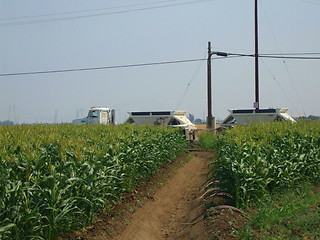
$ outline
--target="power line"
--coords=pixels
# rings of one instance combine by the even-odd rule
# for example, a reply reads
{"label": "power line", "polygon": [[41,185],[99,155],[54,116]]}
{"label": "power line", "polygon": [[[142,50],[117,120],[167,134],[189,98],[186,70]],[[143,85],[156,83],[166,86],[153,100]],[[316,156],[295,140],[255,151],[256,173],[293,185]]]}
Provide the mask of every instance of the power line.
{"label": "power line", "polygon": [[283,94],[287,99],[298,115],[301,116],[301,115],[297,110],[295,106],[285,90],[284,89],[280,84],[280,83],[272,72],[268,65],[262,60],[262,62],[265,66],[267,70],[272,77],[273,79],[281,90]]}
{"label": "power line", "polygon": [[281,52],[280,54],[278,53],[265,53],[261,55],[266,55],[266,56],[270,55],[283,55],[287,56],[294,55],[320,55],[320,52],[309,52],[293,53],[283,53]]}
{"label": "power line", "polygon": [[192,83],[195,79],[199,72],[202,65],[202,62],[199,62],[199,66],[198,64],[197,68],[187,84],[187,85],[181,97],[178,102],[178,103],[175,108],[176,109],[178,109],[180,106],[188,91]]}
{"label": "power line", "polygon": [[320,57],[302,57],[286,56],[279,56],[263,55],[259,55],[259,57],[266,58],[281,59],[290,59],[305,60],[320,60]]}
{"label": "power line", "polygon": [[[290,72],[286,62],[283,58],[282,61],[284,65],[286,71],[288,75],[290,81],[293,87],[299,103],[301,108],[303,111],[306,116],[303,105],[298,92],[295,84],[293,80],[293,78]],[[269,25],[269,27],[272,33],[272,35],[277,46],[281,56],[285,55],[281,52],[279,43],[278,42],[275,34],[272,27],[271,22],[270,22],[266,11],[263,5],[261,0],[260,1],[260,5],[261,5],[266,18]]]}
{"label": "power line", "polygon": [[313,0],[300,0],[300,1],[312,4],[319,5],[320,5],[320,1],[318,0],[319,1]]}
{"label": "power line", "polygon": [[70,72],[89,71],[97,70],[112,69],[122,68],[139,67],[147,66],[162,65],[173,64],[184,63],[202,61],[207,60],[205,59],[189,59],[185,60],[181,60],[167,61],[162,62],[142,63],[138,64],[118,65],[110,66],[94,67],[84,68],[64,69],[57,70],[39,71],[28,72],[8,73],[0,74],[0,77],[14,76],[29,75],[45,74],[60,73]]}
{"label": "power line", "polygon": [[102,11],[114,9],[128,8],[133,7],[148,5],[153,5],[161,3],[171,2],[176,1],[180,1],[178,0],[164,0],[166,1],[150,2],[146,3],[132,4],[119,6],[95,9],[91,9],[76,11],[56,12],[57,13],[46,14],[30,15],[26,16],[14,17],[4,18],[0,18],[0,21],[4,21],[22,19],[37,18],[42,17],[46,17],[62,15],[71,14],[75,14],[91,12],[98,11]]}
{"label": "power line", "polygon": [[[320,60],[320,57],[305,57],[291,56],[287,56],[284,54],[278,55],[260,54],[259,54],[258,58],[267,58],[282,59],[286,59],[309,60]],[[232,56],[249,57],[255,57],[255,55],[254,54],[250,54],[232,53],[227,53],[228,56]],[[315,53],[318,54],[320,53]]]}
{"label": "power line", "polygon": [[156,9],[173,7],[177,6],[193,4],[197,4],[205,2],[213,1],[215,0],[193,0],[187,2],[168,4],[163,5],[148,7],[131,9],[127,10],[122,10],[110,12],[92,14],[76,16],[65,17],[48,19],[34,20],[17,22],[7,23],[0,24],[0,27],[9,27],[14,26],[31,24],[44,23],[51,22],[68,20],[86,18],[96,17],[110,15],[121,14],[133,12],[144,11]]}
{"label": "power line", "polygon": [[[199,59],[194,59],[178,60],[158,62],[144,63],[133,64],[121,65],[106,66],[96,67],[81,68],[65,69],[54,70],[40,71],[24,72],[10,73],[6,73],[0,74],[0,77],[27,75],[50,74],[57,73],[73,72],[86,71],[102,70],[111,69],[125,68],[138,67],[148,66],[163,65],[174,64],[194,62],[202,61],[206,61],[208,59],[206,58],[197,58]],[[320,57],[301,57],[283,56],[271,55],[265,54],[263,55],[259,55],[260,58],[274,58],[287,59],[308,60],[320,60]],[[256,55],[252,54],[229,53],[227,53],[226,52],[228,60],[229,58],[248,57],[253,57]],[[215,57],[214,60],[223,59],[227,57]]]}

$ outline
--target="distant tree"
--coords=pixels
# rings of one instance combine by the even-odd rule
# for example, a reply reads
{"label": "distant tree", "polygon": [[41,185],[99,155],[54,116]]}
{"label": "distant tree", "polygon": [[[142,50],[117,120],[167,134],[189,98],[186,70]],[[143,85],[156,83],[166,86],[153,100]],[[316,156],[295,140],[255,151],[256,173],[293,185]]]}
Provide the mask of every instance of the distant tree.
{"label": "distant tree", "polygon": [[301,120],[308,121],[320,121],[320,116],[310,115],[308,117],[304,116],[299,116],[301,117],[296,118],[296,120],[303,121]]}
{"label": "distant tree", "polygon": [[308,121],[319,121],[319,119],[320,121],[319,116],[309,115],[307,118]]}
{"label": "distant tree", "polygon": [[195,118],[193,114],[189,113],[189,119],[193,124],[195,119]]}
{"label": "distant tree", "polygon": [[304,116],[300,116],[295,119],[296,120],[301,121],[305,121],[308,119]]}
{"label": "distant tree", "polygon": [[6,126],[8,125],[12,125],[15,123],[13,121],[7,120],[5,121],[0,121],[0,125]]}
{"label": "distant tree", "polygon": [[197,124],[203,124],[206,122],[202,119],[198,118],[194,120],[194,123]]}

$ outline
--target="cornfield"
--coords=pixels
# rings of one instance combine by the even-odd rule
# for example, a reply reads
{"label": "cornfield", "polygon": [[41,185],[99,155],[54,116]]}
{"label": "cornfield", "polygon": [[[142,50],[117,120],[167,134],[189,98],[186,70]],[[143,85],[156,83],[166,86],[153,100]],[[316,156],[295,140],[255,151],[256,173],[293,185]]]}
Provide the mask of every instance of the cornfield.
{"label": "cornfield", "polygon": [[285,188],[291,188],[303,182],[318,183],[320,179],[320,122],[299,122],[294,124],[285,122],[275,122],[273,123],[265,123],[249,126],[239,126],[218,136],[207,134],[201,138],[201,143],[203,147],[217,151],[218,156],[212,164],[211,173],[211,181],[215,180],[219,182],[219,191],[224,192],[231,195],[235,206],[243,208],[248,207],[251,203],[258,202],[270,196],[269,194],[275,191],[280,191]]}
{"label": "cornfield", "polygon": [[140,127],[128,125],[119,126],[89,125],[84,126],[68,125],[40,125],[28,126],[18,126],[0,127],[0,239],[56,239],[60,233],[79,229],[88,224],[93,220],[95,213],[102,209],[107,209],[120,199],[122,193],[132,191],[141,181],[150,177],[164,164],[185,152],[187,145],[186,141],[178,129],[170,129],[150,127]]}

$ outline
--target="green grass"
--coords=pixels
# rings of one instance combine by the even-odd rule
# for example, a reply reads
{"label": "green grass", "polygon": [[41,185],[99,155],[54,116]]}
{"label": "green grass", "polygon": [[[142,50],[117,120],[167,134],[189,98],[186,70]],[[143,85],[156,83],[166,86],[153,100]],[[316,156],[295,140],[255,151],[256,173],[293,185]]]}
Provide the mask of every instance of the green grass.
{"label": "green grass", "polygon": [[304,184],[300,186],[286,191],[282,193],[278,193],[271,196],[270,199],[263,202],[257,205],[248,212],[251,219],[249,223],[244,226],[238,233],[239,239],[259,239],[264,240],[301,239],[320,239],[320,188],[308,184]]}

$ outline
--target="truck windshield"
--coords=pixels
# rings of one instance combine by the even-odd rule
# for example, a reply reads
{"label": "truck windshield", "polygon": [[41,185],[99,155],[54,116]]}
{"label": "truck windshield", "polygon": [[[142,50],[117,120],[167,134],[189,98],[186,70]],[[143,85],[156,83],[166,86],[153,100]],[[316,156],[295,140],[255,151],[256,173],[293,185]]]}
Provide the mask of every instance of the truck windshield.
{"label": "truck windshield", "polygon": [[88,115],[89,119],[90,117],[93,118],[97,118],[99,113],[97,110],[91,110],[93,111],[89,111]]}

